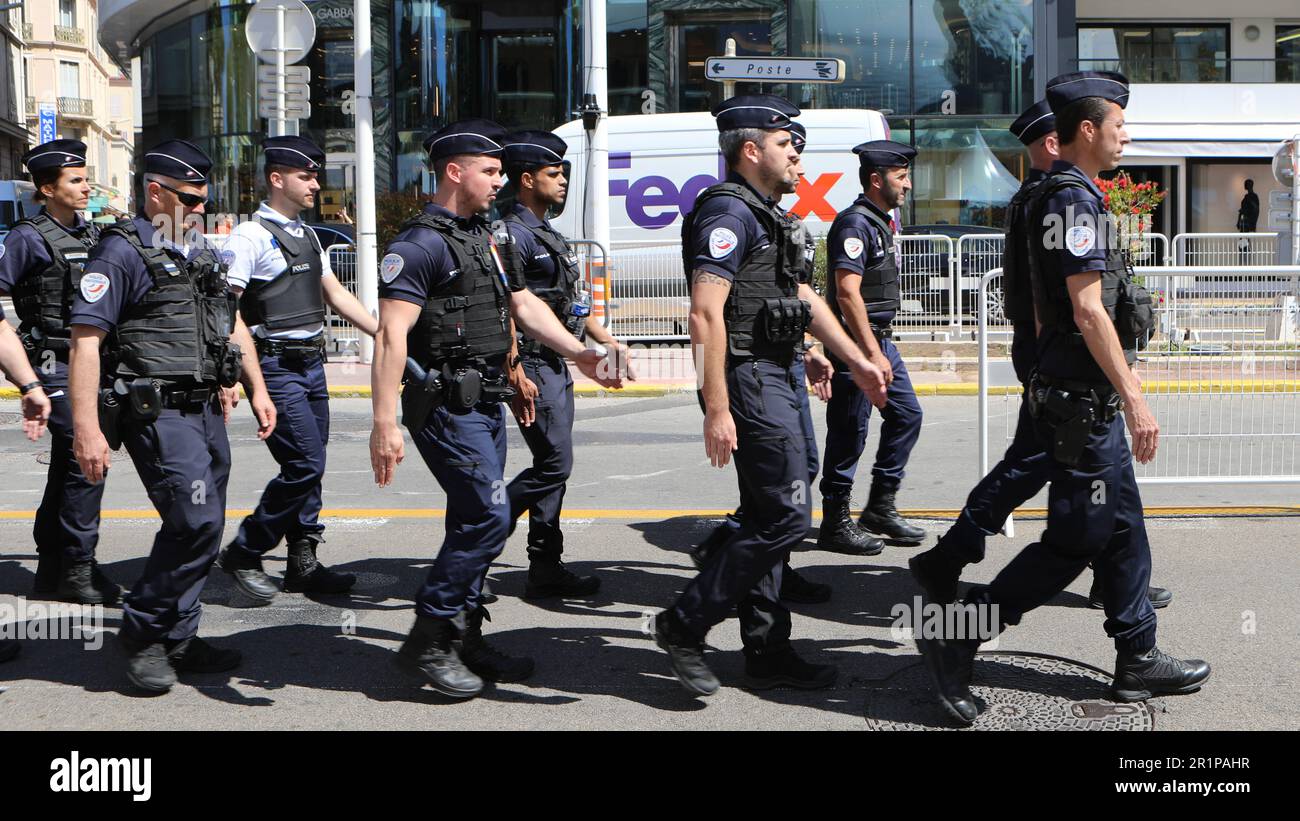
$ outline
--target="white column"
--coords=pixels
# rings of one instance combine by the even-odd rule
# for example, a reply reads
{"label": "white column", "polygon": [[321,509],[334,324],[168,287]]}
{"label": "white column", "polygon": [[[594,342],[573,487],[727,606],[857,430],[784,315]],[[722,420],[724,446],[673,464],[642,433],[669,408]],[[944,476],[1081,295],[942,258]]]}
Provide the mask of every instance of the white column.
{"label": "white column", "polygon": [[[355,145],[356,149],[356,268],[359,300],[369,313],[378,316],[377,247],[372,89],[372,64],[370,10],[370,0],[354,0]],[[370,364],[373,357],[373,340],[365,334],[360,334],[360,351],[362,363]]]}

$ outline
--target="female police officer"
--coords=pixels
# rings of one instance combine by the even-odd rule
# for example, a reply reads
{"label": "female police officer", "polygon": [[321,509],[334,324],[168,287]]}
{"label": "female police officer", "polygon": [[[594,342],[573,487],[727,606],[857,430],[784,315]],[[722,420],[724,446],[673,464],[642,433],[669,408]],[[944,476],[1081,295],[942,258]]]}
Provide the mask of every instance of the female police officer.
{"label": "female police officer", "polygon": [[116,604],[121,589],[104,574],[95,561],[104,484],[88,482],[73,454],[71,410],[67,392],[69,338],[68,309],[89,253],[98,238],[98,229],[78,215],[88,202],[90,188],[86,173],[85,144],[76,140],[60,139],[34,147],[22,157],[37,189],[36,198],[45,204],[38,215],[15,226],[0,247],[0,293],[11,294],[20,321],[20,335],[52,405],[49,425],[52,441],[45,493],[36,514],[33,531],[38,557],[34,592],[52,593],[82,604]]}

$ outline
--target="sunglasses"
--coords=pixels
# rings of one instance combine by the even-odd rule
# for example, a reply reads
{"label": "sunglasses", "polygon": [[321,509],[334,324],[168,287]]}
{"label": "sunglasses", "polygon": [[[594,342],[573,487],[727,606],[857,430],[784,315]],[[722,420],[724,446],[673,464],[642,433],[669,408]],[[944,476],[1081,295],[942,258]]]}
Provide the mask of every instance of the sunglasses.
{"label": "sunglasses", "polygon": [[187,207],[194,208],[206,202],[206,198],[195,194],[181,191],[175,188],[160,182],[154,181],[160,187],[175,194],[181,203]]}

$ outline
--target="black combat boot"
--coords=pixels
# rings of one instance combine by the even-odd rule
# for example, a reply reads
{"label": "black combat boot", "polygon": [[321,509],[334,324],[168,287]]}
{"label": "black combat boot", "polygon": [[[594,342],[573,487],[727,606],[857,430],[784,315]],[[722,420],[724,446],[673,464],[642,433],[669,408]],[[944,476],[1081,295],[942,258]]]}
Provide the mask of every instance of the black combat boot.
{"label": "black combat boot", "polygon": [[80,604],[101,604],[112,605],[117,603],[121,596],[121,589],[101,572],[93,559],[64,562],[64,569],[55,594],[60,598]]}
{"label": "black combat boot", "polygon": [[1210,666],[1203,660],[1182,660],[1174,658],[1154,647],[1149,651],[1138,653],[1121,651],[1117,653],[1112,695],[1117,702],[1133,702],[1145,700],[1158,695],[1183,694],[1197,691],[1208,679],[1211,672]]}
{"label": "black combat boot", "polygon": [[721,684],[703,660],[704,643],[690,634],[684,627],[680,626],[669,611],[663,611],[652,618],[650,626],[654,641],[669,654],[672,671],[684,688],[693,693],[704,696],[713,695],[719,688]]}
{"label": "black combat boot", "polygon": [[217,647],[196,636],[176,642],[164,642],[168,646],[167,657],[176,673],[211,673],[224,672],[235,668],[242,662],[242,654],[237,650]]}
{"label": "black combat boot", "polygon": [[316,553],[317,543],[314,539],[302,538],[288,542],[288,563],[284,580],[284,587],[287,592],[301,593],[340,594],[348,592],[356,582],[356,575],[334,571],[318,562]]}
{"label": "black combat boot", "polygon": [[119,642],[127,657],[127,677],[132,684],[143,690],[154,693],[164,693],[170,690],[177,681],[176,672],[169,660],[166,647],[161,641],[147,642],[137,641],[119,633]]}
{"label": "black combat boot", "polygon": [[218,559],[218,566],[231,575],[236,585],[244,593],[258,606],[267,605],[273,600],[277,592],[277,588],[269,575],[264,572],[260,556],[251,556],[242,550],[235,550],[228,546],[223,550]]}
{"label": "black combat boot", "polygon": [[534,670],[533,659],[525,657],[512,657],[498,651],[485,640],[482,631],[483,622],[491,619],[485,607],[480,606],[465,613],[465,628],[461,635],[459,654],[466,667],[476,675],[487,681],[500,682],[511,682],[523,680],[530,676]]}
{"label": "black combat boot", "polygon": [[457,632],[451,620],[418,615],[411,632],[393,659],[394,666],[406,673],[429,682],[436,691],[449,697],[465,699],[474,697],[482,691],[484,684],[482,679],[467,668],[452,645]]}
{"label": "black combat boot", "polygon": [[941,704],[947,713],[961,725],[970,725],[978,716],[978,707],[970,687],[973,674],[973,663],[980,641],[975,639],[927,639],[917,636],[915,640],[937,692]]}
{"label": "black combat boot", "polygon": [[525,589],[525,598],[532,599],[552,597],[575,597],[594,595],[600,588],[600,579],[595,576],[582,576],[569,571],[559,560],[553,561],[539,559],[531,562]]}
{"label": "black combat boot", "polygon": [[823,499],[823,515],[817,543],[819,549],[851,555],[871,556],[879,554],[884,548],[884,542],[864,532],[854,524],[849,509],[849,498],[840,499]]}
{"label": "black combat boot", "polygon": [[898,513],[895,506],[896,484],[877,479],[872,482],[868,503],[858,521],[859,526],[871,533],[877,534],[904,546],[920,545],[926,533],[924,529],[911,524]]}
{"label": "black combat boot", "polygon": [[782,687],[801,689],[822,689],[833,685],[838,675],[838,669],[832,665],[818,665],[809,663],[801,659],[791,647],[775,654],[752,655],[746,654],[745,669],[743,685],[746,689],[764,690]]}
{"label": "black combat boot", "polygon": [[944,550],[939,546],[910,557],[908,564],[915,581],[922,587],[928,601],[940,604],[947,604],[956,601],[960,574],[966,562]]}
{"label": "black combat boot", "polygon": [[[1173,599],[1172,592],[1163,588],[1152,586],[1148,588],[1148,598],[1153,609],[1160,609],[1169,605]],[[1089,607],[1096,609],[1104,609],[1104,592],[1099,579],[1094,572],[1094,576],[1089,596]]]}
{"label": "black combat boot", "polygon": [[781,600],[795,603],[814,604],[828,602],[832,595],[832,589],[829,585],[813,582],[805,578],[796,571],[787,563],[783,569],[781,586],[779,595]]}

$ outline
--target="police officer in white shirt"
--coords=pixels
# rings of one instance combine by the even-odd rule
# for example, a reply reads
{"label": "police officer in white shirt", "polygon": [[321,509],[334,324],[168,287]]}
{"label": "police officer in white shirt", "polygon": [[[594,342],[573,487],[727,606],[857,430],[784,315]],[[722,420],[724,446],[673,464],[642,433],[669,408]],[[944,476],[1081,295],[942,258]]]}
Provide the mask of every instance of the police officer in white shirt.
{"label": "police officer in white shirt", "polygon": [[268,390],[282,422],[266,441],[281,470],[268,484],[255,511],[241,523],[238,533],[219,560],[244,593],[260,604],[270,603],[278,589],[262,567],[262,556],[286,539],[289,558],[283,587],[293,593],[346,593],[356,581],[353,575],[334,571],[317,562],[316,553],[324,529],[319,520],[329,423],[328,391],[326,382],[324,321],[326,304],[366,334],[374,335],[378,322],[335,277],[317,235],[299,219],[301,212],[314,206],[325,155],[317,145],[299,136],[270,137],[263,144],[268,199],[262,202],[254,218],[235,227],[223,253],[231,289],[240,295],[240,313],[253,334]]}

